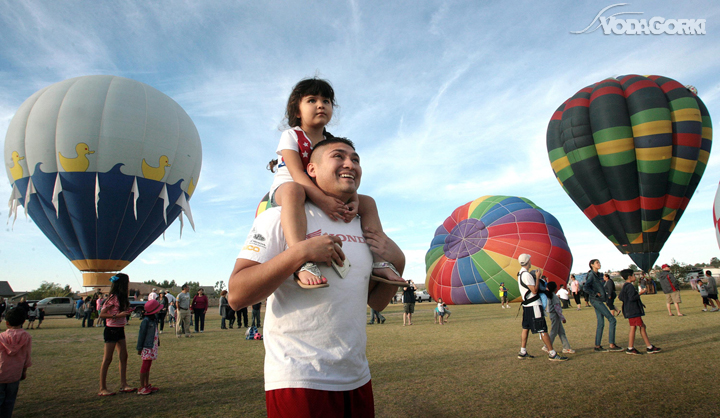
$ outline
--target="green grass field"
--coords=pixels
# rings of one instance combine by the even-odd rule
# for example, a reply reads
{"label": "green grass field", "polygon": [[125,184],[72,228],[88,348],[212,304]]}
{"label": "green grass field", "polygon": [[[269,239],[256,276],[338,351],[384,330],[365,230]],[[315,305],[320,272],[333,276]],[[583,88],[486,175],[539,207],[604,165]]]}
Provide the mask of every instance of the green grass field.
{"label": "green grass field", "polygon": [[[568,362],[550,362],[544,357],[538,337],[532,335],[527,349],[536,359],[517,360],[521,328],[516,303],[512,309],[501,309],[499,305],[451,306],[452,315],[447,326],[433,325],[433,303],[417,303],[413,326],[402,327],[402,304],[390,305],[383,313],[387,319],[384,325],[368,325],[368,355],[372,375],[377,417],[579,417],[612,416],[675,417],[720,416],[720,402],[714,387],[720,374],[720,313],[703,312],[699,294],[684,290],[682,308],[686,317],[668,317],[663,294],[642,297],[647,306],[645,319],[651,341],[664,350],[658,355],[629,356],[623,353],[594,353],[593,349],[596,318],[592,308],[566,310],[568,339],[576,352]],[[244,330],[219,330],[219,317],[211,310],[204,333],[189,339],[175,339],[172,327],[162,334],[159,359],[151,366],[151,382],[162,390],[152,395],[120,394],[103,398],[97,396],[100,364],[102,357],[102,328],[80,328],[80,321],[58,317],[47,318],[41,330],[30,330],[33,337],[33,365],[21,385],[15,412],[16,417],[44,416],[67,417],[85,413],[126,417],[198,417],[203,416],[264,417],[263,364],[264,349],[261,342],[244,340]],[[141,359],[134,350],[139,323],[135,318],[126,329],[130,357],[128,369],[129,383],[138,385]],[[619,318],[617,329],[617,344],[627,347],[628,320]],[[111,391],[119,387],[116,358],[110,370],[108,382]],[[638,333],[635,347],[645,349]],[[607,347],[607,325],[602,345]]]}

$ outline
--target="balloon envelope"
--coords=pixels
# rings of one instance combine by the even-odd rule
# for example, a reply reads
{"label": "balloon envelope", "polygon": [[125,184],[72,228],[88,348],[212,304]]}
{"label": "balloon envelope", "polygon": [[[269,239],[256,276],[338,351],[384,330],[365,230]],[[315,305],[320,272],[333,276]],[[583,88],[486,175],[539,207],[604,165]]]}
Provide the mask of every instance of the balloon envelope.
{"label": "balloon envelope", "polygon": [[[189,215],[188,201],[192,195],[200,173],[202,155],[200,139],[192,121],[180,106],[166,95],[143,83],[121,77],[97,75],[74,78],[54,84],[35,93],[22,104],[10,123],[5,142],[5,158],[7,174],[13,186],[14,195],[46,236],[79,269],[86,272],[115,272],[126,266],[156,239],[183,210]],[[84,275],[85,285],[105,285],[107,275]]]}
{"label": "balloon envelope", "polygon": [[664,244],[680,219],[704,172],[710,154],[712,135],[711,119],[705,106],[696,94],[674,80],[659,76],[628,75],[604,80],[580,90],[559,107],[552,117],[547,130],[547,147],[552,167],[559,182],[574,202],[621,253],[629,254],[637,266],[646,271],[652,268]]}
{"label": "balloon envelope", "polygon": [[716,234],[716,239],[720,248],[720,183],[713,203],[713,217],[714,227]]}
{"label": "balloon envelope", "polygon": [[517,281],[517,274],[520,269],[517,259],[523,253],[531,254],[532,266],[543,269],[543,274],[559,285],[567,282],[572,264],[572,256],[561,227],[556,218],[526,198],[501,196],[484,196],[457,208],[437,229],[426,257],[426,286],[433,299],[441,298],[448,304],[474,304],[499,302],[499,286],[503,281],[508,291],[510,301],[520,297]]}

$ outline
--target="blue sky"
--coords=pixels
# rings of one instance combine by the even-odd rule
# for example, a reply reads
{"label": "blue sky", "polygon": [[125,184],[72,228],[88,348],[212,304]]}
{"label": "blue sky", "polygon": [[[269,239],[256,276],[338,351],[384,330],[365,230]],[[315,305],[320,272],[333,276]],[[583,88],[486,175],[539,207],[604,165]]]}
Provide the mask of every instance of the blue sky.
{"label": "blue sky", "polygon": [[[637,1],[612,10],[644,13],[626,18],[706,19],[706,35],[604,35],[602,30],[572,35],[588,26],[601,9],[615,3],[563,1],[541,2],[413,1],[399,2],[181,1],[172,2],[18,1],[0,3],[0,139],[20,104],[38,89],[71,77],[94,74],[113,74],[147,83],[176,100],[194,121],[203,144],[203,167],[191,205],[197,231],[185,229],[180,240],[178,221],[125,270],[133,281],[155,280],[198,281],[206,286],[227,280],[253,219],[256,206],[273,181],[265,167],[278,143],[286,99],[293,85],[300,79],[317,75],[333,82],[339,106],[328,130],[356,141],[364,172],[360,191],[376,198],[385,230],[404,250],[408,260],[405,277],[424,283],[424,256],[438,225],[457,207],[480,196],[497,194],[524,196],[559,218],[575,258],[574,272],[586,271],[589,258],[600,258],[604,268],[625,268],[632,260],[618,252],[569,199],[555,179],[546,154],[545,132],[554,110],[577,90],[607,77],[631,73],[664,75],[697,87],[712,116],[720,115],[720,6],[708,1]],[[81,275],[24,215],[0,231],[0,280],[7,280],[15,290],[32,290],[45,280],[81,289]],[[659,256],[658,264],[674,259],[690,263],[707,261],[718,254],[711,213],[720,173],[720,159],[714,153],[689,207]],[[10,197],[11,184],[5,176],[0,177],[0,196]],[[0,219],[7,220],[7,209],[2,205]]]}

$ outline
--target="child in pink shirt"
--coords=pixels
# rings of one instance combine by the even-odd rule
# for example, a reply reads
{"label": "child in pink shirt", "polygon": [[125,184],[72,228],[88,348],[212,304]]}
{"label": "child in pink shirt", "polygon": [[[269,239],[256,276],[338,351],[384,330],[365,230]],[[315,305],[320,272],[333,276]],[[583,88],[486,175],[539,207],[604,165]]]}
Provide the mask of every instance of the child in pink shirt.
{"label": "child in pink shirt", "polygon": [[12,308],[5,314],[7,331],[0,333],[0,417],[11,417],[17,396],[20,380],[26,379],[26,369],[31,366],[31,336],[22,328],[25,320],[25,314],[23,310],[18,308]]}

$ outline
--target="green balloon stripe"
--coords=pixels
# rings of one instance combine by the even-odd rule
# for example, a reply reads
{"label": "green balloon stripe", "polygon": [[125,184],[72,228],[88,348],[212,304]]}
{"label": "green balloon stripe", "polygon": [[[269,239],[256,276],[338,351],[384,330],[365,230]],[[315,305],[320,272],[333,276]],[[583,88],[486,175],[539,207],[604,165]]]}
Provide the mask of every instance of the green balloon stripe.
{"label": "green balloon stripe", "polygon": [[631,122],[633,126],[636,126],[644,123],[658,121],[670,121],[671,117],[669,109],[665,108],[655,108],[653,109],[649,109],[638,112],[630,116]]}

